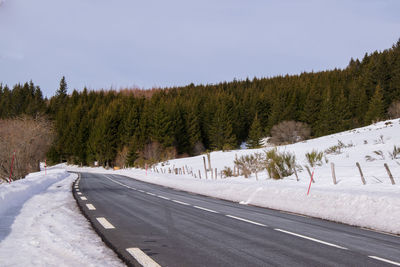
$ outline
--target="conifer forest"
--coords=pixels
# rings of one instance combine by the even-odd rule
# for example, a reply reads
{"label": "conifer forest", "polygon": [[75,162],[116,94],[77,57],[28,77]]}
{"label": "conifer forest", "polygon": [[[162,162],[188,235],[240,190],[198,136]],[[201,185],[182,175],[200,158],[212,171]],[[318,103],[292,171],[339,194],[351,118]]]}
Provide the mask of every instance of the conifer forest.
{"label": "conifer forest", "polygon": [[48,99],[43,96],[41,89],[32,82],[12,86],[0,85],[0,119],[14,118],[27,115],[33,117],[43,116],[52,122],[53,140],[47,154],[47,161],[52,163],[69,162],[74,164],[91,165],[96,161],[102,166],[142,166],[171,158],[196,155],[208,150],[228,150],[237,148],[245,141],[250,148],[259,146],[261,137],[269,136],[273,126],[283,121],[292,121],[301,122],[310,126],[312,138],[366,125],[376,121],[390,118],[389,108],[400,103],[400,40],[389,49],[366,54],[362,59],[351,59],[346,68],[319,72],[305,73],[267,78],[257,78],[203,85],[190,84],[182,87],[162,88],[147,90],[135,89],[115,90],[71,90],[67,94],[67,78],[62,78],[54,96]]}

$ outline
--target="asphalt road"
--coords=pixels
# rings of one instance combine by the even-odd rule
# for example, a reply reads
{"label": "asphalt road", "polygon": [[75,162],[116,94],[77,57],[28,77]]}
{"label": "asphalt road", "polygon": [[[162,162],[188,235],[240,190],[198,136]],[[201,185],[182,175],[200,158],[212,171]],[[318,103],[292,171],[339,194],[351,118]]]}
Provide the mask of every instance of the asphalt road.
{"label": "asphalt road", "polygon": [[128,265],[138,265],[147,261],[149,266],[189,266],[393,266],[400,265],[400,237],[379,233],[350,226],[258,207],[242,205],[235,203],[175,190],[161,186],[146,183],[122,176],[88,173],[81,173],[80,178],[74,186],[73,193],[82,211],[106,243],[116,251],[118,255],[126,261]]}

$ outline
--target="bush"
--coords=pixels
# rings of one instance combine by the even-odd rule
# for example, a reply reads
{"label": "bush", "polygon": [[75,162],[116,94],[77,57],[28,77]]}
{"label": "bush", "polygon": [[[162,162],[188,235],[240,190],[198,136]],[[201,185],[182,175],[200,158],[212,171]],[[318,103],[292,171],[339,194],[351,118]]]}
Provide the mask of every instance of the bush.
{"label": "bush", "polygon": [[246,178],[250,177],[251,173],[255,173],[257,181],[258,179],[258,172],[263,170],[265,168],[263,155],[260,153],[256,153],[254,154],[242,156],[238,159],[237,157],[233,163],[237,166],[241,173]]}
{"label": "bush", "polygon": [[276,148],[273,149],[265,152],[266,154],[266,160],[265,158],[266,168],[268,173],[270,177],[270,178],[277,179],[281,179],[288,176],[292,175],[294,172],[294,168],[296,168],[296,162],[295,155],[288,152],[284,152],[282,153],[278,152]]}
{"label": "bush", "polygon": [[392,160],[397,159],[399,159],[400,157],[400,147],[397,147],[395,145],[392,152],[389,152],[390,157]]}
{"label": "bush", "polygon": [[323,152],[319,152],[316,150],[311,150],[313,151],[305,154],[305,155],[308,162],[311,167],[315,167],[316,165],[321,166],[323,164],[322,161],[323,156]]}
{"label": "bush", "polygon": [[393,119],[398,118],[400,118],[400,101],[395,101],[389,106],[388,111],[389,118]]}
{"label": "bush", "polygon": [[222,171],[222,176],[225,177],[232,177],[234,176],[233,171],[230,167],[225,166],[223,170]]}
{"label": "bush", "polygon": [[278,145],[280,144],[293,143],[305,140],[309,138],[311,131],[310,127],[306,124],[301,122],[289,121],[284,121],[272,127],[271,132],[271,137],[269,141],[274,144]]}

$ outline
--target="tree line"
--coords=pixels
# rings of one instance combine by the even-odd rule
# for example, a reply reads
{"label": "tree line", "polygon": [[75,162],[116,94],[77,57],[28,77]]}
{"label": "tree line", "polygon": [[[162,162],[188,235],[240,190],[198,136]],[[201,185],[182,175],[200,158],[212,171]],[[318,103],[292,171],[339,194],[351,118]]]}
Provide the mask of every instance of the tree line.
{"label": "tree line", "polygon": [[395,115],[387,113],[400,103],[400,40],[389,49],[365,55],[362,59],[351,59],[347,68],[328,71],[305,73],[267,78],[257,78],[204,85],[191,84],[187,86],[148,90],[92,91],[85,89],[67,94],[67,84],[64,76],[55,95],[49,99],[44,98],[39,88],[31,82],[23,85],[17,85],[10,89],[6,86],[0,85],[0,118],[7,118],[24,114],[36,115],[42,113],[54,122],[55,139],[47,155],[53,163],[65,161],[77,164],[89,165],[96,161],[105,166],[121,165],[141,165],[180,156],[196,155],[207,150],[227,150],[239,147],[241,143],[246,142],[250,148],[259,146],[261,137],[270,135],[272,127],[284,121],[300,122],[310,128],[311,136],[321,136],[366,125]]}

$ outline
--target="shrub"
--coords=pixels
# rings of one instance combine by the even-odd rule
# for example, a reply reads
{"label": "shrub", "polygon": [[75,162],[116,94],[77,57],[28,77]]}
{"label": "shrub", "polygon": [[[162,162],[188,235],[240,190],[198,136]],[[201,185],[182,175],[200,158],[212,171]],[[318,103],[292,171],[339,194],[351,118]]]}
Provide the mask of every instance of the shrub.
{"label": "shrub", "polygon": [[264,158],[262,154],[260,153],[256,153],[249,155],[245,155],[235,159],[234,163],[245,177],[246,178],[250,177],[251,173],[255,173],[257,181],[258,179],[258,172],[264,169],[265,168],[264,163]]}
{"label": "shrub", "polygon": [[376,150],[378,151],[373,151],[373,153],[381,157],[382,160],[386,159],[385,158],[385,157],[382,151],[380,150]]}
{"label": "shrub", "polygon": [[232,177],[234,176],[233,171],[230,167],[225,166],[223,170],[222,169],[222,173],[223,177]]}
{"label": "shrub", "polygon": [[288,176],[292,175],[294,171],[294,168],[296,168],[296,162],[295,155],[288,152],[281,152],[283,153],[278,152],[276,148],[273,149],[265,152],[266,154],[266,160],[265,158],[266,168],[268,173],[271,178],[276,179],[281,179]]}
{"label": "shrub", "polygon": [[389,106],[388,110],[388,114],[391,119],[400,118],[400,101],[395,101]]}
{"label": "shrub", "polygon": [[305,140],[309,138],[311,131],[310,127],[306,124],[301,122],[289,121],[284,121],[272,127],[271,132],[271,138],[269,141],[274,144],[278,144],[293,143]]}
{"label": "shrub", "polygon": [[399,159],[400,157],[400,147],[396,147],[396,145],[395,145],[392,152],[389,152],[390,157],[393,161],[395,159]]}
{"label": "shrub", "polygon": [[315,167],[316,165],[321,166],[322,164],[323,152],[319,152],[316,150],[311,150],[313,151],[305,154],[305,155],[308,162],[311,167]]}

